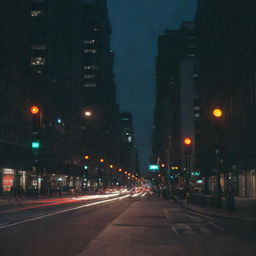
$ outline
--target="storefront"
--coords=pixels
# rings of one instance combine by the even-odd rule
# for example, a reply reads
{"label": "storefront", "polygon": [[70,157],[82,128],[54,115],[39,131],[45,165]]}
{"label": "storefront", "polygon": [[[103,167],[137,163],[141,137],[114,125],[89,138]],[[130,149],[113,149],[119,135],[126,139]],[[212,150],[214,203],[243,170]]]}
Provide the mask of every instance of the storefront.
{"label": "storefront", "polygon": [[239,176],[239,196],[243,197],[256,198],[256,170],[254,169],[250,169],[252,170],[248,170],[242,171],[240,175]]}
{"label": "storefront", "polygon": [[5,169],[1,169],[2,175],[2,188],[3,192],[11,192],[15,182],[14,183],[15,175],[15,171],[14,169],[10,169],[4,168]]}

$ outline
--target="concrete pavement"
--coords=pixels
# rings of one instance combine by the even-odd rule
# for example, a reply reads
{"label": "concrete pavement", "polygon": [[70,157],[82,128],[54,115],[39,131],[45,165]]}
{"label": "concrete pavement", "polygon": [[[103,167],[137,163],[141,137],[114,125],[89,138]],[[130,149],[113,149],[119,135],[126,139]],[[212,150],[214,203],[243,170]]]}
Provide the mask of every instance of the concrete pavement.
{"label": "concrete pavement", "polygon": [[79,256],[168,256],[206,256],[239,256],[243,255],[248,256],[254,255],[256,247],[241,241],[231,235],[219,225],[215,223],[210,219],[205,219],[187,212],[185,209],[177,204],[157,199],[153,198],[136,201],[128,208],[104,230],[91,242]]}

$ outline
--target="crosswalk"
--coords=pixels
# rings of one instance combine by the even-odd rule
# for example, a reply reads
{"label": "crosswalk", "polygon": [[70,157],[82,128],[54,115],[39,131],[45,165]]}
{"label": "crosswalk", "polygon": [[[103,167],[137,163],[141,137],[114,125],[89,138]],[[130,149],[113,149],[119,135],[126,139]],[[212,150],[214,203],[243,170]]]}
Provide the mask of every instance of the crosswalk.
{"label": "crosswalk", "polygon": [[170,209],[163,209],[164,214],[171,229],[177,236],[195,236],[195,235],[199,236],[222,235],[226,234],[226,231],[221,227],[214,223],[211,219],[204,216],[197,215],[193,213],[184,211],[184,209],[178,208],[174,208]]}

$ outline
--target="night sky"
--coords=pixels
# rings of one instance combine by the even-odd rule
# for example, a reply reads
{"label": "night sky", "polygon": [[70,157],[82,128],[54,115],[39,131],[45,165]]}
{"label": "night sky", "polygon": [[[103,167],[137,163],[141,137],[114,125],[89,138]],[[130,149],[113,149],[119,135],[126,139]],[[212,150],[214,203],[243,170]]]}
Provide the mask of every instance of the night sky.
{"label": "night sky", "polygon": [[142,170],[146,170],[150,155],[151,149],[151,135],[153,124],[153,112],[155,97],[155,59],[157,52],[157,38],[166,29],[178,29],[182,22],[194,20],[195,13],[197,4],[197,0],[107,0],[113,32],[111,46],[115,54],[115,64],[114,69],[117,86],[118,104],[119,102],[122,111],[127,111],[132,113],[134,118],[135,132],[136,139],[140,160],[140,166]]}

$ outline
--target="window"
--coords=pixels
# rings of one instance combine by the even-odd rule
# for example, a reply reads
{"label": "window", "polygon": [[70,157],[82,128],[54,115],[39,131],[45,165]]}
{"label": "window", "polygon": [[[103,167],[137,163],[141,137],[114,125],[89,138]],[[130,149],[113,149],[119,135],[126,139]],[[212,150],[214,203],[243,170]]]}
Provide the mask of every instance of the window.
{"label": "window", "polygon": [[96,75],[94,74],[90,74],[88,75],[84,75],[84,78],[87,79],[92,79],[96,77]]}
{"label": "window", "polygon": [[45,65],[46,62],[46,58],[42,57],[32,57],[31,60],[31,65],[37,66],[41,65]]}
{"label": "window", "polygon": [[83,84],[83,87],[86,88],[95,88],[97,85],[94,83],[86,83],[88,84]]}
{"label": "window", "polygon": [[46,45],[31,45],[31,50],[46,50]]}
{"label": "window", "polygon": [[92,65],[88,66],[84,66],[84,69],[87,70],[94,70],[98,69],[98,66]]}
{"label": "window", "polygon": [[40,16],[41,13],[42,15],[42,10],[31,10],[31,16],[34,17]]}
{"label": "window", "polygon": [[93,53],[93,54],[97,52],[97,50],[95,49],[86,49],[85,48],[84,53]]}
{"label": "window", "polygon": [[94,44],[95,42],[95,40],[93,39],[91,40],[84,40],[84,44]]}

